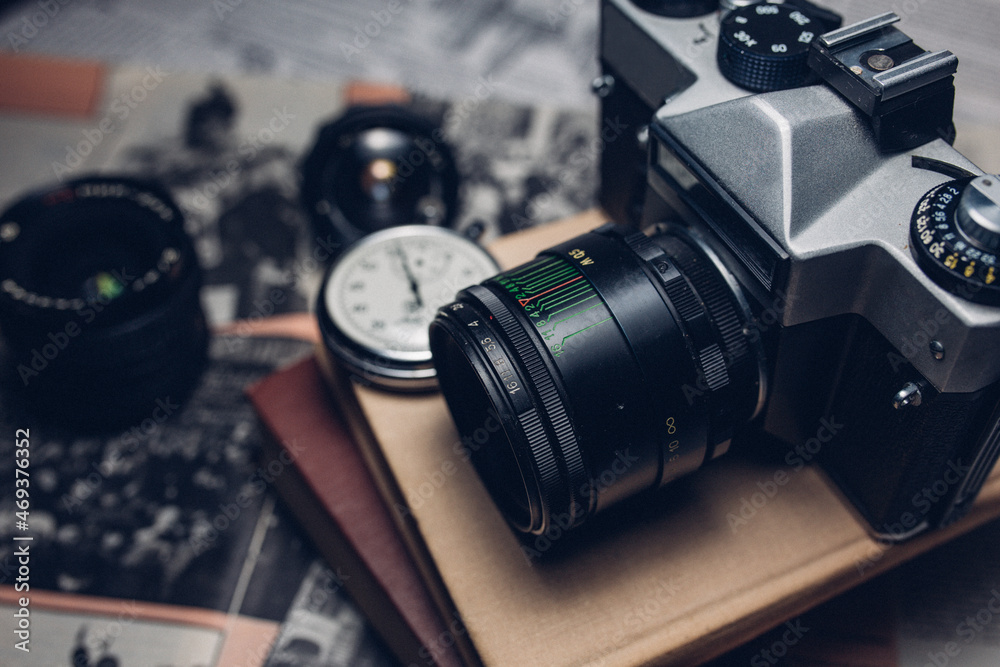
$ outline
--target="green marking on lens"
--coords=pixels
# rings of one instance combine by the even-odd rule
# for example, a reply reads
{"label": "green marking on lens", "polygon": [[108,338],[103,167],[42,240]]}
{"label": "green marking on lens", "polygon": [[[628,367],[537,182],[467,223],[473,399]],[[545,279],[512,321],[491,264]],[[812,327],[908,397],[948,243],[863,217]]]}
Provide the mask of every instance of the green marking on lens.
{"label": "green marking on lens", "polygon": [[611,320],[612,318],[610,316],[606,318],[582,328],[574,332],[563,337],[562,342],[558,345],[564,346],[567,339],[571,338],[573,336],[581,333],[597,326],[603,323]]}
{"label": "green marking on lens", "polygon": [[[550,317],[578,305],[597,296],[596,293],[588,283],[574,284],[572,289],[565,290],[561,293],[553,295],[544,301],[545,304],[544,309],[540,304],[539,307],[546,310],[547,316]],[[561,308],[556,309],[555,307],[567,304]]]}
{"label": "green marking on lens", "polygon": [[579,274],[575,271],[573,267],[567,265],[562,267],[555,267],[540,274],[532,276],[532,280],[525,282],[524,287],[530,290],[545,290],[565,279]]}
{"label": "green marking on lens", "polygon": [[528,309],[529,305],[538,312],[548,317],[573,306],[596,295],[593,289],[576,267],[557,257],[549,257],[530,265],[519,271],[509,274],[502,284],[518,301],[523,308]]}
{"label": "green marking on lens", "polygon": [[[575,265],[556,255],[538,260],[514,272],[498,277],[498,281],[517,301],[535,325],[535,329],[548,344],[550,350],[557,358],[567,351],[564,347],[570,338],[613,319],[595,289]],[[572,324],[577,324],[577,329],[565,335],[554,330],[558,327],[565,330]]]}
{"label": "green marking on lens", "polygon": [[507,275],[508,279],[523,290],[530,292],[543,291],[557,284],[566,278],[579,274],[575,267],[556,257],[549,257],[528,265],[519,271]]}
{"label": "green marking on lens", "polygon": [[[556,325],[564,323],[595,308],[603,306],[603,303],[599,302],[589,307],[574,313],[564,318],[554,321],[551,326],[552,330],[554,331]],[[565,308],[561,310],[567,310]],[[561,312],[560,310],[555,312]],[[568,308],[572,306],[567,306]]]}
{"label": "green marking on lens", "polygon": [[109,273],[103,272],[99,272],[93,279],[96,289],[97,296],[106,300],[111,300],[119,296],[124,290],[124,285]]}

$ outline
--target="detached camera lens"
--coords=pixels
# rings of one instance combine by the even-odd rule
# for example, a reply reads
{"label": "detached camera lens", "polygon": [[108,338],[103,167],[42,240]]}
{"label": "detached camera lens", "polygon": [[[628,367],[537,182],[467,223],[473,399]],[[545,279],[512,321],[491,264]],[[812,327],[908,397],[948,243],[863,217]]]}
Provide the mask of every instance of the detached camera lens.
{"label": "detached camera lens", "polygon": [[205,356],[207,332],[199,300],[200,274],[191,240],[183,230],[183,215],[165,192],[153,184],[118,178],[87,178],[23,198],[0,216],[0,326],[6,349],[7,387],[27,399],[38,415],[95,429],[110,428],[149,416],[158,408],[178,404],[200,373]]}
{"label": "detached camera lens", "polygon": [[378,107],[355,107],[321,129],[315,143],[302,167],[302,203],[312,218],[315,232],[320,238],[333,237],[333,241],[345,247],[366,234],[392,226],[411,224],[451,225],[456,214],[459,176],[450,148],[442,139],[441,130],[422,117],[402,107],[382,106]]}
{"label": "detached camera lens", "polygon": [[705,15],[716,11],[719,6],[719,0],[634,0],[635,5],[656,15],[673,18],[685,18]]}
{"label": "detached camera lens", "polygon": [[655,489],[724,452],[734,430],[757,414],[764,390],[763,359],[757,340],[748,333],[749,310],[738,285],[699,239],[681,228],[651,237],[609,225],[545,251],[533,261],[459,292],[455,302],[442,308],[430,329],[431,345],[442,391],[480,477],[509,522],[523,532],[542,534],[555,524],[564,529],[577,526],[596,511],[646,489]]}

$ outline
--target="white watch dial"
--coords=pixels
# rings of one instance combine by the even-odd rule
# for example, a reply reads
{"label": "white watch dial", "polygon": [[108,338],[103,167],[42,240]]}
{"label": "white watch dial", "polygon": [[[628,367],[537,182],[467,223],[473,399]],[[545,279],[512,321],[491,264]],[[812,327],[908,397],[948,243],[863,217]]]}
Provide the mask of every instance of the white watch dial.
{"label": "white watch dial", "polygon": [[332,321],[342,334],[365,349],[398,361],[424,361],[430,359],[428,327],[439,307],[450,302],[459,290],[493,276],[499,268],[487,253],[468,239],[443,229],[424,225],[414,225],[386,229],[364,238],[340,258],[324,288],[324,303]]}

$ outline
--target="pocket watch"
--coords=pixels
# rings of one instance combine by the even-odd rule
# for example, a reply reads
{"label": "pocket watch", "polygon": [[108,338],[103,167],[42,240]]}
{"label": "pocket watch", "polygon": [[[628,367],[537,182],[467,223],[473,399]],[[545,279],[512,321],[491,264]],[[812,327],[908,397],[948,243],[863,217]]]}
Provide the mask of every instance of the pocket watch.
{"label": "pocket watch", "polygon": [[459,290],[495,275],[500,270],[494,259],[476,243],[446,228],[415,224],[392,227],[367,235],[348,248],[328,269],[317,300],[316,311],[324,346],[331,356],[362,382],[393,390],[419,391],[436,388],[436,375],[429,346],[428,328],[438,308],[450,302]]}

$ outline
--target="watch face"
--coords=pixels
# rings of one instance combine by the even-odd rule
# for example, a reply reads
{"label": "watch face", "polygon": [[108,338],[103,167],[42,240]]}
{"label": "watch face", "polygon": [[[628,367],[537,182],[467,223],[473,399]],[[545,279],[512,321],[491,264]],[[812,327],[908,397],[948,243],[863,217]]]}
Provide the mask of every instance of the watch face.
{"label": "watch face", "polygon": [[390,228],[367,236],[346,251],[331,269],[321,291],[318,315],[328,349],[352,370],[377,384],[404,389],[426,388],[434,385],[434,373],[428,339],[428,327],[439,307],[451,301],[459,290],[496,274],[499,270],[494,260],[475,243],[449,230],[425,225],[412,225]]}

